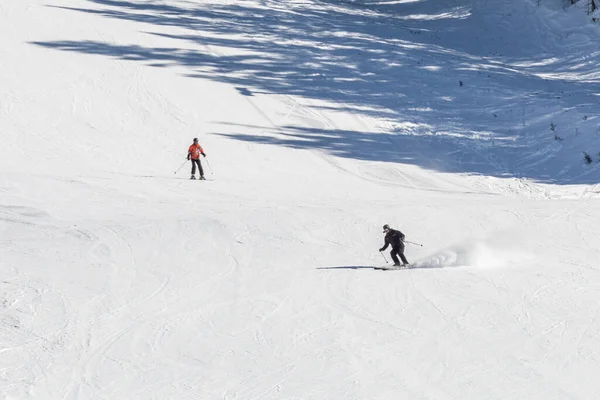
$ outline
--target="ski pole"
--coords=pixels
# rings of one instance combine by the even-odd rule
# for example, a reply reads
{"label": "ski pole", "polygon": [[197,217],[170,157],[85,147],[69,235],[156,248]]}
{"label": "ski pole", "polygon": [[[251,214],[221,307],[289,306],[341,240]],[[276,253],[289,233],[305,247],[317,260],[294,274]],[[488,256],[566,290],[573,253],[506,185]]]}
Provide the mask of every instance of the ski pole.
{"label": "ski pole", "polygon": [[205,157],[205,159],[207,163],[207,165],[209,168],[211,174],[214,178],[214,174],[209,162],[207,157]]}
{"label": "ski pole", "polygon": [[188,160],[186,159],[184,162],[174,173],[175,174],[186,164]]}
{"label": "ski pole", "polygon": [[381,250],[380,253],[384,259],[387,264],[388,262],[388,261],[386,257],[385,256]]}
{"label": "ski pole", "polygon": [[406,243],[416,245],[423,247],[423,245],[418,243],[407,241],[405,241]]}

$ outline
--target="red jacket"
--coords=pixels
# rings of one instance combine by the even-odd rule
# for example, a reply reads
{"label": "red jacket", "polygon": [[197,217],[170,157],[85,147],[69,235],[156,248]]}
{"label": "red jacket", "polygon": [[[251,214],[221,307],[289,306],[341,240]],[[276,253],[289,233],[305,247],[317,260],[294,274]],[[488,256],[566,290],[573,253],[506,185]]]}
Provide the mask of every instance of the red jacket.
{"label": "red jacket", "polygon": [[192,144],[189,148],[188,152],[188,156],[192,159],[195,160],[199,159],[201,154],[205,156],[203,149],[200,145],[201,144]]}

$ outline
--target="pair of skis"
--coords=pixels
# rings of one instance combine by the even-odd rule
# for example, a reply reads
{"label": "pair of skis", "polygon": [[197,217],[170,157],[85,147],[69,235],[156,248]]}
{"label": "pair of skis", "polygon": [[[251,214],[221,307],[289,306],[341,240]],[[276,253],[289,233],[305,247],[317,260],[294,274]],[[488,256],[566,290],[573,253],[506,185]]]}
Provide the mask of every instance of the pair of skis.
{"label": "pair of skis", "polygon": [[382,266],[374,267],[375,270],[399,270],[410,269],[412,265],[408,264],[407,265],[393,266]]}

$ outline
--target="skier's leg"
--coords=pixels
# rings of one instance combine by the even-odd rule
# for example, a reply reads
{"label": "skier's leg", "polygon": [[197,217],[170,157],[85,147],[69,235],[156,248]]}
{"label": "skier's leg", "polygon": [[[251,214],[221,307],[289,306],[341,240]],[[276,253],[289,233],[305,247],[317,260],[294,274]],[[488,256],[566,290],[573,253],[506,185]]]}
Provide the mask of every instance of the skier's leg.
{"label": "skier's leg", "polygon": [[192,176],[195,176],[196,168],[196,161],[198,161],[194,159],[190,160],[192,161],[192,168],[191,172]]}
{"label": "skier's leg", "polygon": [[391,257],[394,262],[394,265],[400,265],[399,260],[397,256],[398,250],[399,249],[393,248],[390,253]]}
{"label": "skier's leg", "polygon": [[404,254],[404,246],[401,246],[399,250],[399,255],[404,265],[409,264],[409,263]]}
{"label": "skier's leg", "polygon": [[196,160],[198,161],[198,167],[201,180],[204,176],[204,174],[200,159]]}
{"label": "skier's leg", "polygon": [[405,264],[409,264],[409,263],[404,254],[403,253],[399,253],[399,255],[404,265]]}

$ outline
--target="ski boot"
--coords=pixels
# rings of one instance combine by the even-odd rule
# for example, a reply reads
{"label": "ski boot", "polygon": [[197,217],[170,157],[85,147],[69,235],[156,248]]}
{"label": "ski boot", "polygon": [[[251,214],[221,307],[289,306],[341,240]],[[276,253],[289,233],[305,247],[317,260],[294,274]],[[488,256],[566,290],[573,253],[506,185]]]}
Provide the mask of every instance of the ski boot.
{"label": "ski boot", "polygon": [[206,180],[204,176],[200,176],[200,178],[198,179],[202,180]]}
{"label": "ski boot", "polygon": [[195,175],[191,175],[190,179],[192,180],[196,180],[196,179]]}

